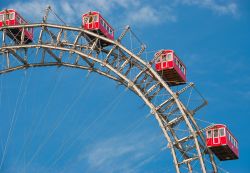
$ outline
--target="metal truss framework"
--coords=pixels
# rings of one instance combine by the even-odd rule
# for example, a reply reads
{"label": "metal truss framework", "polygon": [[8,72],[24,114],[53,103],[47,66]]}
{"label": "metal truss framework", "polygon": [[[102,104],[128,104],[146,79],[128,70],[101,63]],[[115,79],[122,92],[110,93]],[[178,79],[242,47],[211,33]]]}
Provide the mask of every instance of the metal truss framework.
{"label": "metal truss framework", "polygon": [[[174,165],[177,173],[184,172],[218,172],[217,167],[212,154],[210,150],[206,148],[203,131],[199,126],[194,118],[194,114],[201,108],[208,103],[205,101],[191,110],[181,101],[180,96],[190,88],[194,87],[194,83],[189,83],[180,90],[175,92],[168,85],[152,67],[152,63],[144,61],[141,56],[146,47],[142,46],[140,51],[137,53],[132,52],[122,44],[122,40],[130,28],[126,27],[124,31],[117,40],[113,41],[99,35],[80,28],[61,25],[42,23],[34,24],[14,26],[6,26],[1,28],[2,36],[2,44],[0,48],[0,62],[1,60],[0,74],[2,74],[21,69],[26,69],[30,67],[57,66],[62,66],[83,69],[91,72],[95,72],[114,80],[128,88],[138,95],[150,109],[157,121],[168,143],[167,148],[169,148],[173,157]],[[25,44],[24,29],[33,28],[38,33],[31,44]],[[21,35],[21,41],[11,41],[7,36],[13,28],[23,28]],[[106,42],[110,45],[102,49],[100,45],[101,40]],[[182,127],[187,130],[182,133],[178,132],[178,127]],[[163,95],[161,100],[157,99],[158,95]],[[30,52],[37,52],[35,56]],[[89,41],[90,37],[95,39]],[[71,38],[66,38],[71,34]]]}

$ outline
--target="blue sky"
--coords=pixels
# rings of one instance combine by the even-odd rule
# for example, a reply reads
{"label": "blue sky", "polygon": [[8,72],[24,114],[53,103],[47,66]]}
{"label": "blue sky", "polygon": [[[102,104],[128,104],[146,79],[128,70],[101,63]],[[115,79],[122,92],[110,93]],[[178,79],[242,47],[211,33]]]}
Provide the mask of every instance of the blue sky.
{"label": "blue sky", "polygon": [[[115,82],[106,79],[96,74],[87,75],[85,71],[75,70],[64,68],[41,68],[14,72],[1,76],[0,80],[1,84],[0,89],[1,94],[0,103],[1,115],[0,120],[0,155],[3,159],[3,152],[6,147],[6,152],[1,169],[4,173],[31,172],[139,172],[147,173],[174,172],[171,156],[169,150],[161,150],[167,144],[156,122],[152,116],[148,118],[149,110],[138,97],[123,87],[116,86]],[[174,49],[185,63],[188,71],[188,80],[194,82],[209,104],[198,113],[197,118],[207,123],[223,123],[227,125],[238,139],[240,148],[240,159],[236,161],[218,162],[219,166],[224,170],[234,173],[250,173],[249,158],[250,152],[249,147],[250,139],[248,135],[250,131],[249,105],[250,99],[250,51],[249,47],[250,33],[250,2],[246,0],[158,0],[154,1],[126,0],[96,1],[92,0],[52,1],[43,0],[39,1],[5,1],[0,4],[1,9],[8,8],[15,8],[27,19],[35,23],[40,22],[43,15],[44,8],[49,4],[64,20],[69,25],[80,27],[81,14],[90,10],[100,11],[110,22],[119,33],[125,25],[129,24],[137,35],[147,46],[147,60],[156,51],[163,48]],[[9,140],[7,141],[11,118],[14,114],[17,118]]]}

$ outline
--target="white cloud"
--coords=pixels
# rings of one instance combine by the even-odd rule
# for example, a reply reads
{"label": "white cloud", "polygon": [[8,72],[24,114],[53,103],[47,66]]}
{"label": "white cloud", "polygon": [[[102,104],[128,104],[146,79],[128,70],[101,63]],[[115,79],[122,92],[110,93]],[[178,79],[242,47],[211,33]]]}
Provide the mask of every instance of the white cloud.
{"label": "white cloud", "polygon": [[17,2],[13,3],[6,8],[8,8],[17,10],[24,18],[27,18],[35,20],[38,22],[37,20],[42,20],[42,17],[46,6],[47,6],[49,2],[48,3],[44,1],[45,2],[32,1],[34,2],[28,1],[24,2]]}
{"label": "white cloud", "polygon": [[54,10],[65,22],[70,24],[74,23],[74,24],[81,20],[81,14],[91,10],[95,11],[99,11],[109,20],[116,21],[117,25],[132,25],[138,22],[143,25],[144,24],[159,24],[160,22],[171,21],[175,21],[176,17],[172,14],[170,8],[167,6],[162,6],[160,7],[149,4],[139,0],[112,0],[108,1],[100,0],[96,1],[92,0],[87,0],[83,1],[79,0],[66,1],[68,0],[60,1],[42,0],[36,1],[28,0],[24,2],[16,2],[11,4],[8,8],[13,8],[17,10],[26,18],[26,17],[33,22],[37,22],[42,20],[42,16],[44,15],[44,11],[47,6],[51,5]]}
{"label": "white cloud", "polygon": [[207,8],[219,14],[224,15],[229,14],[234,16],[238,16],[238,8],[237,4],[229,0],[228,1],[214,0],[176,0],[176,2],[181,4],[188,5],[194,5],[199,6],[205,8]]}
{"label": "white cloud", "polygon": [[84,163],[87,160],[89,166],[90,166],[89,170],[103,170],[100,172],[110,172],[108,173],[117,172],[134,172],[145,164],[151,161],[155,156],[154,154],[157,149],[160,150],[159,146],[156,142],[155,137],[148,138],[148,135],[146,134],[143,135],[133,134],[134,135],[129,137],[121,136],[117,136],[97,142],[86,148],[82,152],[79,156],[79,160],[82,160]]}
{"label": "white cloud", "polygon": [[[192,5],[201,7],[209,9],[219,14],[223,15],[230,14],[234,16],[238,16],[238,8],[237,4],[231,1],[215,0],[171,0],[166,2],[161,0],[157,0],[157,2],[153,3],[147,2],[140,0],[109,0],[108,2],[104,0],[70,0],[72,1],[65,0],[61,1],[43,0],[28,0],[24,2],[16,2],[11,4],[8,8],[12,8],[16,9],[26,18],[27,18],[33,22],[38,22],[42,20],[46,6],[51,5],[54,10],[65,22],[69,24],[73,24],[80,23],[82,13],[92,10],[100,11],[108,20],[112,22],[115,27],[119,26],[123,26],[128,24],[138,26],[153,25],[160,24],[166,22],[174,22],[178,19],[174,12],[178,5]],[[52,14],[49,19],[55,22],[55,18],[51,18]],[[173,5],[177,3],[177,6]]]}
{"label": "white cloud", "polygon": [[136,9],[136,13],[134,12],[130,12],[128,16],[129,21],[132,21],[132,23],[147,24],[158,24],[162,22],[169,21],[176,21],[176,15],[175,17],[172,13],[171,15],[171,9],[168,7],[160,8],[160,10],[152,7],[150,6],[144,6],[137,10]]}

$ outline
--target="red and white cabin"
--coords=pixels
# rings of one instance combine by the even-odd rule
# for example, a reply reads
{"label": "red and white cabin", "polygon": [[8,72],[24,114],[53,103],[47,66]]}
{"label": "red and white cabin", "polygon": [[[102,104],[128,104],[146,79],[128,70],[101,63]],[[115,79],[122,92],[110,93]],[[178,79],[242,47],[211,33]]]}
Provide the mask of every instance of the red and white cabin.
{"label": "red and white cabin", "polygon": [[239,157],[239,153],[238,142],[234,136],[232,134],[227,128],[225,125],[221,124],[217,124],[207,128],[206,133],[207,138],[206,139],[206,144],[209,149],[218,157],[218,159],[222,161],[227,160],[231,160],[238,159]]}
{"label": "red and white cabin", "polygon": [[155,67],[157,72],[161,75],[164,80],[166,80],[169,85],[172,86],[184,84],[186,83],[186,67],[182,61],[178,57],[173,50],[160,50],[154,55],[155,57]]}
{"label": "red and white cabin", "polygon": [[[93,31],[94,32],[104,36],[112,40],[114,40],[114,30],[108,22],[102,17],[100,13],[95,11],[92,11],[82,15],[82,25],[85,30]],[[106,46],[109,44],[106,42],[102,41],[102,46]],[[91,37],[90,38],[91,40]]]}
{"label": "red and white cabin", "polygon": [[[8,9],[0,11],[0,28],[4,26],[15,26],[24,24],[28,24],[28,22],[24,20],[22,16],[14,10],[12,9]],[[12,28],[7,30],[7,35],[16,42],[20,42],[21,41],[21,37],[23,29],[24,28]],[[24,31],[24,43],[28,43],[33,41],[33,28],[25,28]]]}

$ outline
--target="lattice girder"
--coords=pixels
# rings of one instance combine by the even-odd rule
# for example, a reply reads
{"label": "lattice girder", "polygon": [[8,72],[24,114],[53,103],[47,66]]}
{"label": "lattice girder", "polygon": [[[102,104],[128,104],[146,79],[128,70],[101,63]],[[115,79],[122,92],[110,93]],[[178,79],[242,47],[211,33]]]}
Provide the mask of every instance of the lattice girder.
{"label": "lattice girder", "polygon": [[[121,41],[130,28],[126,27],[124,31],[117,40],[113,41],[101,36],[83,29],[67,26],[43,23],[38,24],[20,25],[17,27],[26,28],[33,28],[38,33],[33,42],[29,44],[24,44],[24,39],[19,43],[10,41],[7,37],[7,30],[18,26],[6,26],[1,28],[2,34],[2,45],[0,48],[0,53],[4,63],[0,70],[0,74],[8,73],[15,70],[25,69],[31,67],[54,66],[62,66],[82,69],[95,72],[114,80],[127,87],[138,95],[150,109],[152,113],[158,122],[161,129],[168,143],[168,147],[172,154],[176,172],[180,173],[184,164],[190,173],[196,164],[192,164],[199,159],[199,168],[204,173],[208,171],[208,167],[212,167],[213,171],[217,173],[217,168],[212,154],[205,146],[205,139],[194,117],[195,112],[208,103],[204,102],[195,109],[190,110],[184,105],[178,97],[189,88],[194,86],[192,82],[175,93],[153,68],[151,63],[144,60],[140,57],[146,46],[142,46],[140,51],[135,54],[122,45]],[[107,42],[110,46],[103,48],[98,44],[100,40]],[[186,132],[181,135],[175,127],[182,127],[186,128]],[[204,157],[208,153],[210,160],[210,165],[205,164]],[[89,34],[94,39],[89,42],[85,39]],[[159,94],[163,100],[158,101]],[[178,159],[178,155],[183,156]]]}

